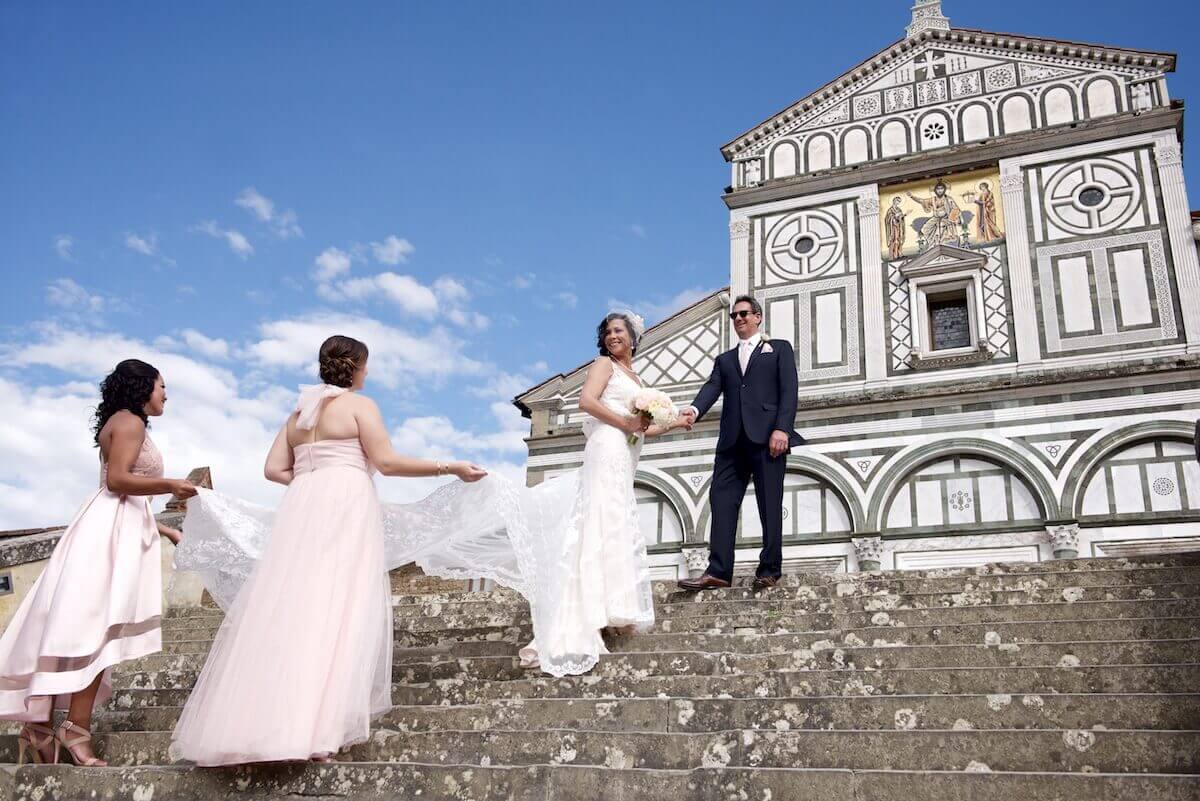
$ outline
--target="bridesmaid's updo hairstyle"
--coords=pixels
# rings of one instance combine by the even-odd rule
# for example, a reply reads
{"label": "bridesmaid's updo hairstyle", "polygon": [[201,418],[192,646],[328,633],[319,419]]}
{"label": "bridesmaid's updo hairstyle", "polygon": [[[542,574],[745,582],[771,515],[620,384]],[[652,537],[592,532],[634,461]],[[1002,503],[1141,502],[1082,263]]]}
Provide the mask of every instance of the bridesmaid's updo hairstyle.
{"label": "bridesmaid's updo hairstyle", "polygon": [[153,393],[160,372],[154,367],[143,361],[135,359],[128,359],[120,362],[100,384],[101,401],[94,413],[93,433],[95,442],[98,446],[100,432],[108,420],[118,411],[125,410],[137,416],[148,426],[148,417],[144,408]]}
{"label": "bridesmaid's updo hairstyle", "polygon": [[335,335],[325,340],[319,351],[319,375],[322,382],[329,385],[346,388],[352,386],[355,372],[366,362],[368,355],[368,347],[362,342],[347,336]]}

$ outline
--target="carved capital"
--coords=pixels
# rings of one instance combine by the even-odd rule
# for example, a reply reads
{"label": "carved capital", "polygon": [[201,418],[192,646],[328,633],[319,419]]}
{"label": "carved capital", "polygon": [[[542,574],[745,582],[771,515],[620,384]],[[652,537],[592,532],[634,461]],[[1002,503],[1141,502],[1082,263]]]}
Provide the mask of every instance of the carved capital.
{"label": "carved capital", "polygon": [[1023,192],[1025,183],[1023,174],[1019,171],[1014,173],[1002,175],[1000,183],[1002,192],[1007,193],[1011,192],[1016,193]]}
{"label": "carved capital", "polygon": [[858,211],[860,218],[872,216],[878,216],[880,212],[880,203],[877,197],[860,197],[858,201]]}
{"label": "carved capital", "polygon": [[709,550],[706,548],[693,548],[691,549],[684,549],[682,552],[686,569],[689,577],[698,577],[704,572],[708,565],[709,559]]}
{"label": "carved capital", "polygon": [[749,220],[734,220],[729,225],[730,237],[748,237],[750,233],[751,225]]}
{"label": "carved capital", "polygon": [[1156,159],[1159,165],[1164,167],[1181,165],[1182,161],[1182,150],[1178,145],[1172,144],[1160,144],[1156,149]]}
{"label": "carved capital", "polygon": [[873,537],[864,537],[852,538],[851,542],[861,570],[870,571],[879,569],[884,547],[881,537],[875,536]]}
{"label": "carved capital", "polygon": [[1062,559],[1075,558],[1078,554],[1078,550],[1080,531],[1077,523],[1070,523],[1061,525],[1047,526],[1046,530],[1055,558]]}

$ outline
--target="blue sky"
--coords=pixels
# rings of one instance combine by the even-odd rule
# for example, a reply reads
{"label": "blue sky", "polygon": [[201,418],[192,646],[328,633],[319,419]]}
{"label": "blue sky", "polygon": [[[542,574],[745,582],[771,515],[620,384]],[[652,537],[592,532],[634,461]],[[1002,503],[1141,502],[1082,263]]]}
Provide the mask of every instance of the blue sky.
{"label": "blue sky", "polygon": [[[517,474],[523,458],[522,425],[506,403],[516,391],[593,355],[595,322],[615,300],[635,305],[653,320],[728,281],[727,213],[718,196],[730,177],[718,146],[901,36],[909,17],[907,0],[855,4],[758,2],[750,10],[709,2],[506,3],[98,3],[8,2],[0,6],[0,263],[6,291],[0,297],[0,527],[59,522],[95,477],[86,427],[96,379],[123,354],[151,357],[165,373],[172,402],[155,428],[173,472],[211,463],[218,487],[267,501],[273,493],[258,477],[262,453],[324,333],[361,333],[376,352],[370,386],[402,446],[421,453],[471,456]],[[1191,2],[1157,2],[1151,15],[1129,14],[1127,4],[1075,1],[986,4],[948,0],[943,7],[955,25],[1179,52],[1181,70],[1169,79],[1175,98],[1200,97],[1188,45],[1199,20]],[[428,488],[420,482],[392,482],[384,492],[408,498]],[[1194,207],[1200,204],[1200,171],[1189,182]]]}

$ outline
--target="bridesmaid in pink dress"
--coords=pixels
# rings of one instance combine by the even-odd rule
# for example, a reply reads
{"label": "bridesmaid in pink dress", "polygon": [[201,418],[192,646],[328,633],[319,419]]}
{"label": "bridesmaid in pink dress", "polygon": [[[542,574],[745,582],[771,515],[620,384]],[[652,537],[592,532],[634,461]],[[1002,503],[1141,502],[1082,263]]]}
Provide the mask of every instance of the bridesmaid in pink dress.
{"label": "bridesmaid in pink dress", "polygon": [[266,478],[288,486],[263,553],[229,609],[174,733],[170,756],[206,766],[309,759],[323,761],[343,747],[367,739],[371,719],[390,709],[392,628],[389,581],[384,560],[383,518],[371,472],[392,476],[455,475],[465,481],[478,481],[486,472],[468,462],[442,462],[399,456],[393,449],[376,403],[358,393],[367,375],[367,346],[349,337],[332,336],[320,347],[320,384],[302,389],[295,411],[276,437],[265,466]]}
{"label": "bridesmaid in pink dress", "polygon": [[[149,417],[162,415],[166,398],[164,381],[156,369],[140,360],[123,360],[101,384],[102,399],[95,415],[95,439],[101,454],[100,487],[81,508],[60,539],[47,564],[0,639],[0,718],[27,722],[19,735],[19,764],[29,756],[37,763],[58,761],[61,745],[80,766],[104,766],[92,751],[89,732],[93,706],[111,695],[107,669],[118,662],[139,658],[161,650],[162,596],[160,534],[178,543],[180,532],[157,523],[151,510],[150,496],[169,493],[185,499],[197,492],[187,480],[163,478],[162,457],[146,432]],[[69,701],[68,713],[56,731],[51,728],[52,709]]]}

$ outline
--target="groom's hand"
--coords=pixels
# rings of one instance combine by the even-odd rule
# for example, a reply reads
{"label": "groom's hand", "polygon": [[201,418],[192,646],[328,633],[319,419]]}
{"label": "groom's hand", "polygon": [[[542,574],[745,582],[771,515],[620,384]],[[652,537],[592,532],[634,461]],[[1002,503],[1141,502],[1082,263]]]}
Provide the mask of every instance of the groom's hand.
{"label": "groom's hand", "polygon": [[771,433],[769,444],[769,453],[772,458],[776,458],[787,451],[789,447],[789,438],[786,432],[776,430]]}

